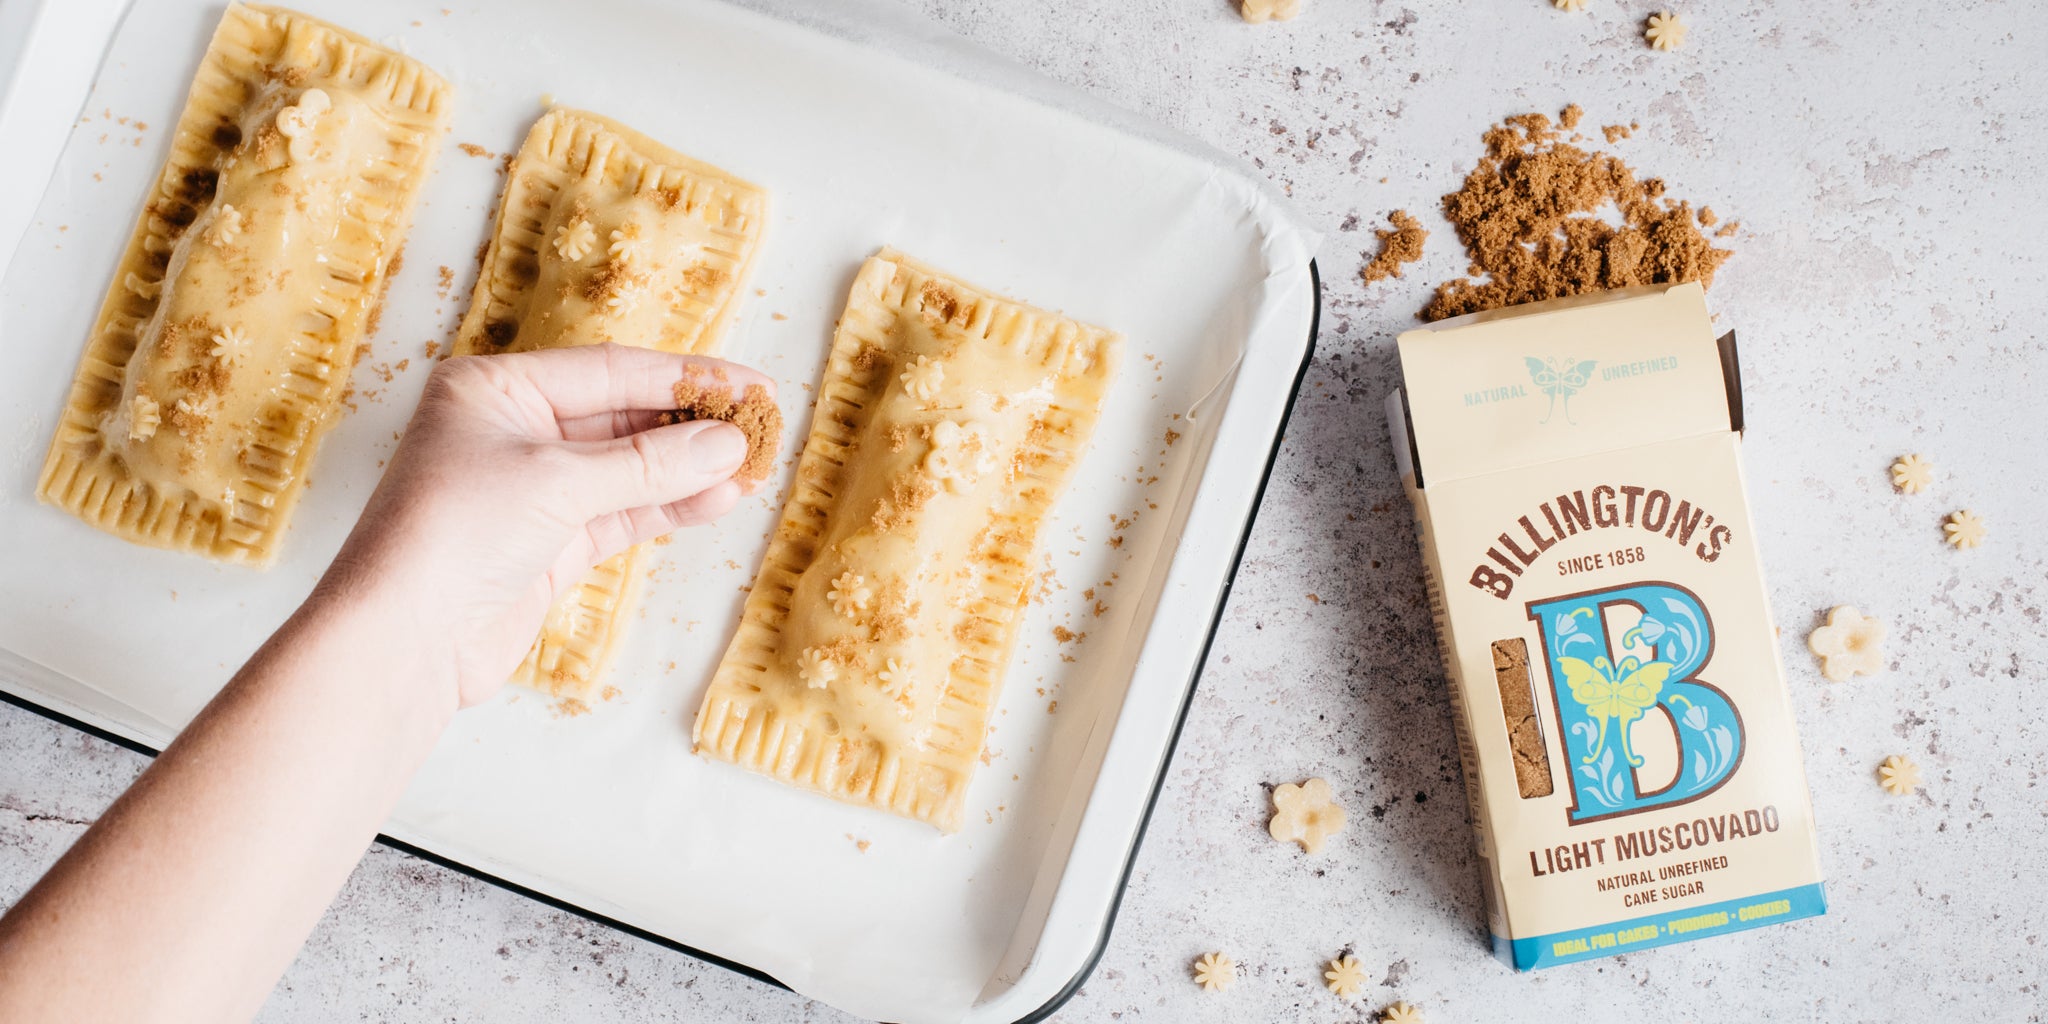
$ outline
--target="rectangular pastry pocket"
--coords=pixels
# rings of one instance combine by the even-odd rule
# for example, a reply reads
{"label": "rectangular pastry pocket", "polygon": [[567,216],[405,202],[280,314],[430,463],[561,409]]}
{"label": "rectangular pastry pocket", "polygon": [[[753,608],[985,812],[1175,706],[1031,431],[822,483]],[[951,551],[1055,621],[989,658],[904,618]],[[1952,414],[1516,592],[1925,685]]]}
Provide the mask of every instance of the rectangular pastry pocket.
{"label": "rectangular pastry pocket", "polygon": [[694,724],[699,752],[848,803],[892,812],[955,832],[1029,598],[1039,535],[1085,448],[1114,373],[1120,336],[990,294],[886,249],[863,265],[839,324],[794,486],[732,638]]}
{"label": "rectangular pastry pocket", "polygon": [[[767,206],[766,191],[710,165],[685,156],[624,125],[592,113],[556,107],[534,123],[511,166],[474,295],[453,347],[457,355],[482,355],[613,342],[686,354],[710,354],[731,318],[761,241]],[[635,547],[602,563],[555,603],[512,682],[568,700],[586,703],[600,695],[602,674],[633,602],[640,557]]]}
{"label": "rectangular pastry pocket", "polygon": [[171,151],[116,271],[87,345],[38,482],[38,497],[107,532],[135,542],[261,566],[271,561],[306,481],[307,467],[347,388],[353,364],[398,259],[412,210],[448,124],[451,87],[423,64],[338,28],[288,10],[240,4],[229,6],[211,40],[172,136]]}

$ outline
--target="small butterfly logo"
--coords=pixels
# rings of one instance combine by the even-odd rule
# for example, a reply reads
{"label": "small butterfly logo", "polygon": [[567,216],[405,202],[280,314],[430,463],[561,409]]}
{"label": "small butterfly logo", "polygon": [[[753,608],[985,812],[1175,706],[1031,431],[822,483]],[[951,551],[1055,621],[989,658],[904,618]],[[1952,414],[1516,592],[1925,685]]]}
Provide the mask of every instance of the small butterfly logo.
{"label": "small butterfly logo", "polygon": [[1673,667],[1671,663],[1659,661],[1643,663],[1633,656],[1625,657],[1619,665],[1612,665],[1604,655],[1591,662],[1572,657],[1557,659],[1573,697],[1583,708],[1587,716],[1598,723],[1599,732],[1583,762],[1589,764],[1597,759],[1608,741],[1610,723],[1617,723],[1622,755],[1630,766],[1641,767],[1644,760],[1634,752],[1630,738],[1630,726],[1657,702],[1659,694]]}
{"label": "small butterfly logo", "polygon": [[1574,423],[1569,412],[1569,399],[1587,384],[1596,365],[1595,361],[1574,361],[1568,357],[1562,362],[1552,358],[1525,357],[1525,361],[1534,384],[1551,398],[1550,406],[1542,423],[1548,423],[1557,410],[1561,397],[1568,423]]}

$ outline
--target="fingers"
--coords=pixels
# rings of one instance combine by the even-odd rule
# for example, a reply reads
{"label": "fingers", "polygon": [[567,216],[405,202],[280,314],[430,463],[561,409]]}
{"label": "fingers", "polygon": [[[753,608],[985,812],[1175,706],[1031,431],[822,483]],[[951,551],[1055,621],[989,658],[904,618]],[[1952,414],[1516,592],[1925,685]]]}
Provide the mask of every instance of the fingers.
{"label": "fingers", "polygon": [[593,565],[627,548],[685,527],[701,525],[719,518],[735,507],[741,495],[739,485],[726,480],[688,498],[658,506],[644,506],[611,513],[593,520],[587,528],[594,554]]}
{"label": "fingers", "polygon": [[563,439],[573,441],[603,441],[650,429],[660,425],[665,411],[649,409],[627,409],[562,420],[558,424]]}
{"label": "fingers", "polygon": [[707,420],[655,427],[604,441],[569,442],[560,447],[567,453],[564,483],[578,505],[581,519],[588,520],[619,511],[681,502],[729,480],[747,457],[748,444],[742,431],[727,422]]}
{"label": "fingers", "polygon": [[605,344],[489,356],[492,368],[512,377],[543,398],[563,425],[624,410],[665,410],[675,408],[674,385],[685,377],[717,380],[720,374],[736,392],[756,383],[773,391],[773,381],[757,371],[710,357],[684,355],[615,344]]}

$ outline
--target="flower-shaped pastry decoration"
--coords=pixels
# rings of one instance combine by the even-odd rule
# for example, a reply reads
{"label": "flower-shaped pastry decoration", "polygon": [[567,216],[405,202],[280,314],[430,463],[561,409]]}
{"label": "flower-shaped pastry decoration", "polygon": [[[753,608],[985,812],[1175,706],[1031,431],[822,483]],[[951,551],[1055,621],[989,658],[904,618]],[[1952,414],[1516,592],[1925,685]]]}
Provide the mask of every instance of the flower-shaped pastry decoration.
{"label": "flower-shaped pastry decoration", "polygon": [[885,690],[893,694],[903,694],[908,691],[911,681],[911,673],[907,665],[897,658],[888,658],[877,675]]}
{"label": "flower-shaped pastry decoration", "polygon": [[173,424],[180,434],[191,435],[205,428],[214,414],[214,396],[195,393],[189,393],[175,400]]}
{"label": "flower-shaped pastry decoration", "polygon": [[1883,789],[1890,794],[1900,796],[1909,795],[1920,785],[1921,777],[1919,767],[1904,755],[1893,755],[1886,758],[1878,767],[1878,778]]}
{"label": "flower-shaped pastry decoration", "polygon": [[281,110],[277,117],[277,129],[287,140],[287,155],[293,163],[302,163],[312,160],[316,152],[316,132],[321,116],[332,109],[332,99],[324,90],[313,88],[302,93],[296,103]]}
{"label": "flower-shaped pastry decoration", "polygon": [[1275,787],[1272,796],[1275,812],[1269,823],[1269,834],[1279,842],[1298,842],[1309,855],[1320,855],[1327,838],[1341,831],[1347,821],[1344,809],[1333,800],[1328,782],[1320,778],[1312,778],[1300,784],[1284,784]]}
{"label": "flower-shaped pastry decoration", "polygon": [[630,313],[637,308],[643,291],[635,281],[624,281],[605,295],[601,303],[608,314],[622,316]]}
{"label": "flower-shaped pastry decoration", "polygon": [[1958,510],[1950,515],[1944,523],[1943,528],[1947,543],[1958,549],[1971,549],[1980,546],[1988,535],[1983,519],[1969,510]]}
{"label": "flower-shaped pastry decoration", "polygon": [[1381,1024],[1422,1024],[1423,1018],[1419,1010],[1410,1004],[1403,1001],[1395,1003],[1384,1010],[1380,1018]]}
{"label": "flower-shaped pastry decoration", "polygon": [[1666,51],[1674,50],[1683,45],[1689,27],[1681,22],[1675,13],[1669,11],[1649,16],[1645,30],[1645,38],[1654,49]]}
{"label": "flower-shaped pastry decoration", "polygon": [[845,571],[833,580],[826,597],[838,615],[851,619],[866,611],[873,597],[873,591],[862,576],[851,571]]}
{"label": "flower-shaped pastry decoration", "polygon": [[936,396],[944,382],[944,365],[925,356],[920,355],[907,366],[899,378],[910,396],[919,401],[929,401]]}
{"label": "flower-shaped pastry decoration", "polygon": [[1808,648],[1820,658],[1823,677],[1831,681],[1845,681],[1855,674],[1874,675],[1883,668],[1882,643],[1886,635],[1886,626],[1876,618],[1864,616],[1852,606],[1841,606],[1832,610],[1825,625],[1815,629],[1808,637]]}
{"label": "flower-shaped pastry decoration", "polygon": [[1890,467],[1891,480],[1896,490],[1908,494],[1919,494],[1931,485],[1933,464],[1918,454],[1909,454],[1900,457]]}
{"label": "flower-shaped pastry decoration", "polygon": [[816,648],[806,648],[798,657],[798,675],[808,688],[821,689],[830,685],[838,677],[838,665],[823,651]]}
{"label": "flower-shaped pastry decoration", "polygon": [[133,272],[128,272],[123,279],[123,288],[144,299],[156,299],[162,294],[162,282],[158,280],[151,280],[145,279]]}
{"label": "flower-shaped pastry decoration", "polygon": [[645,261],[650,251],[650,245],[643,236],[644,232],[640,224],[633,221],[628,221],[609,233],[608,257],[613,261],[629,265],[639,264]]}
{"label": "flower-shaped pastry decoration", "polygon": [[1273,20],[1290,20],[1299,14],[1302,0],[1240,0],[1240,12],[1244,21],[1251,23],[1262,23]]}
{"label": "flower-shaped pastry decoration", "polygon": [[1196,984],[1205,990],[1214,992],[1226,990],[1236,982],[1236,964],[1230,957],[1216,952],[1210,952],[1197,959],[1193,966],[1193,976]]}
{"label": "flower-shaped pastry decoration", "polygon": [[932,427],[932,447],[923,462],[926,472],[956,494],[993,468],[993,454],[987,441],[985,432],[979,425],[942,421]]}
{"label": "flower-shaped pastry decoration", "polygon": [[553,245],[560,258],[571,262],[583,260],[596,246],[596,231],[589,221],[581,217],[577,217],[558,226]]}
{"label": "flower-shaped pastry decoration", "polygon": [[234,326],[227,326],[212,336],[211,357],[222,365],[233,365],[239,362],[246,353],[250,344],[247,336]]}
{"label": "flower-shaped pastry decoration", "polygon": [[1574,12],[1583,10],[1587,0],[1552,0],[1554,6],[1559,9],[1570,12]]}
{"label": "flower-shaped pastry decoration", "polygon": [[161,423],[161,409],[159,403],[146,394],[139,392],[131,398],[129,405],[129,420],[127,432],[129,440],[138,442],[146,441],[156,433]]}
{"label": "flower-shaped pastry decoration", "polygon": [[1362,965],[1355,955],[1345,954],[1339,958],[1329,961],[1323,974],[1327,989],[1340,997],[1349,998],[1359,993],[1367,982],[1367,975]]}
{"label": "flower-shaped pastry decoration", "polygon": [[223,203],[216,212],[204,235],[204,241],[217,248],[223,248],[233,244],[245,228],[245,217],[234,205]]}

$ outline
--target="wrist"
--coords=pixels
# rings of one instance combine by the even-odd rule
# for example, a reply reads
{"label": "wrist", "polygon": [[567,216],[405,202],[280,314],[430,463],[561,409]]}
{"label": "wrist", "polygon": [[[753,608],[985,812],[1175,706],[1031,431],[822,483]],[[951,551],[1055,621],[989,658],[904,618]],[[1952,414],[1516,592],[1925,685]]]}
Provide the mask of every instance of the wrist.
{"label": "wrist", "polygon": [[459,707],[457,659],[442,630],[437,630],[414,594],[389,593],[369,580],[334,586],[332,570],[268,644],[284,648],[279,653],[292,665],[295,674],[342,688],[376,704],[376,710],[398,727],[420,730],[438,736]]}

